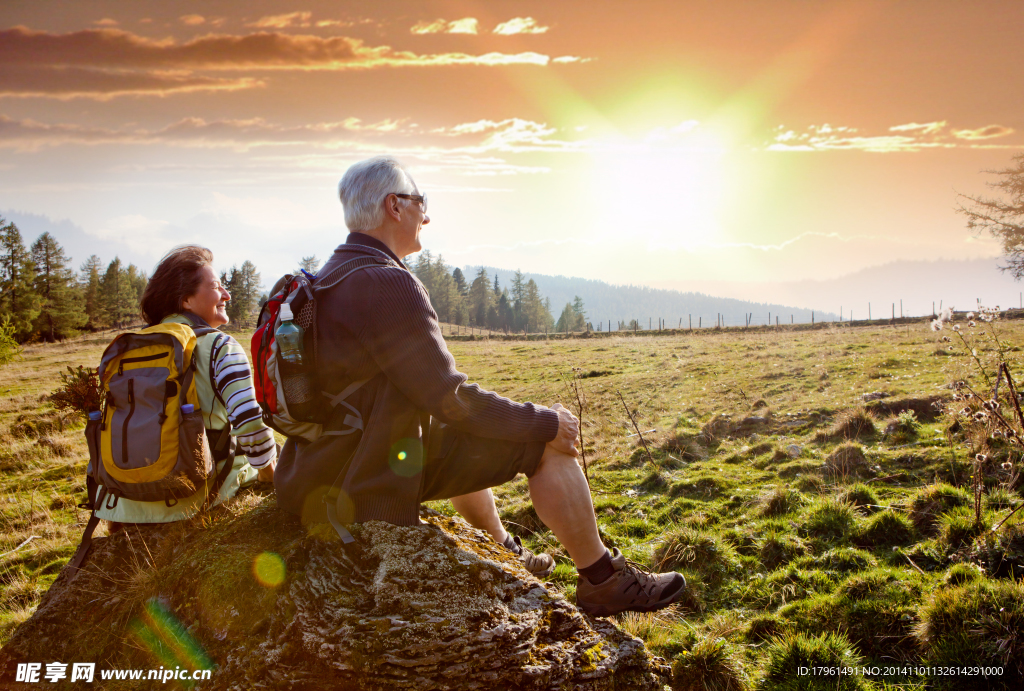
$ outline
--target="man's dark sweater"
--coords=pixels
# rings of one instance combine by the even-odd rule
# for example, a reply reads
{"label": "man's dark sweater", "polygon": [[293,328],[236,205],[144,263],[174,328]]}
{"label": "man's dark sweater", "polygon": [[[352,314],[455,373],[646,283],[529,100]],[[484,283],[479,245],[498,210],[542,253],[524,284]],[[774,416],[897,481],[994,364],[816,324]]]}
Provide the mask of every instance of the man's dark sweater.
{"label": "man's dark sweater", "polygon": [[336,479],[343,492],[336,505],[342,522],[382,520],[399,525],[416,525],[423,472],[415,472],[425,459],[425,440],[431,416],[455,429],[483,437],[516,442],[546,442],[555,439],[559,421],[555,411],[528,403],[521,404],[466,383],[467,377],[455,369],[454,359],[448,351],[425,289],[384,244],[365,234],[351,233],[344,244],[338,247],[319,275],[325,276],[345,262],[361,256],[385,254],[397,263],[397,267],[375,267],[358,270],[339,284],[317,293],[317,381],[322,390],[336,395],[357,380],[371,380],[346,400],[361,412],[364,429],[361,434],[329,434],[352,428],[343,422],[350,411],[342,405],[334,407],[324,428],[326,433],[313,443],[287,441],[274,476],[279,505],[309,522],[327,521],[321,498]]}

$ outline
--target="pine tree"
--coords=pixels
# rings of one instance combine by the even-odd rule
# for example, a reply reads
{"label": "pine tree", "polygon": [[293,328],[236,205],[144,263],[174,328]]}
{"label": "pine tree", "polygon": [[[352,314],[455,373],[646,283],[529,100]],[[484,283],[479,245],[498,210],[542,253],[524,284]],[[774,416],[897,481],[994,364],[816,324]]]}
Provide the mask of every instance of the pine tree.
{"label": "pine tree", "polygon": [[[232,296],[229,305],[234,305],[236,323],[244,328],[252,324],[256,317],[260,306],[259,302],[262,288],[261,283],[261,276],[252,262],[246,259],[235,275],[234,290],[230,291]],[[310,258],[315,261],[315,257]]]}
{"label": "pine tree", "polygon": [[299,265],[299,269],[307,272],[311,274],[316,275],[320,267],[320,260],[314,255],[306,257],[303,257]]}
{"label": "pine tree", "polygon": [[460,295],[464,297],[468,296],[469,286],[461,269],[456,267],[452,273],[453,278]]}
{"label": "pine tree", "polygon": [[74,271],[67,267],[69,260],[60,244],[48,232],[44,232],[31,247],[31,253],[36,269],[35,288],[41,299],[41,310],[35,321],[35,331],[48,341],[62,340],[74,334],[76,329],[86,323],[87,316],[84,310],[84,298],[78,286]]}
{"label": "pine tree", "polygon": [[480,268],[470,287],[468,299],[469,303],[469,312],[471,323],[477,326],[483,326],[487,324],[488,309],[493,305],[493,298],[490,290],[489,279],[486,269]]}
{"label": "pine tree", "polygon": [[19,343],[27,340],[32,334],[33,324],[40,311],[40,299],[32,283],[35,273],[33,260],[25,247],[19,230],[15,224],[0,217],[0,313],[10,316],[10,323],[13,327],[13,336]]}
{"label": "pine tree", "polygon": [[92,330],[103,328],[108,322],[106,314],[102,306],[100,281],[102,265],[101,259],[96,255],[92,255],[81,265],[80,284],[84,301],[84,309],[87,319],[86,326]]}
{"label": "pine tree", "polygon": [[109,318],[111,325],[121,328],[137,320],[139,313],[137,285],[134,285],[127,269],[122,268],[120,259],[116,257],[108,266],[101,280],[101,303]]}

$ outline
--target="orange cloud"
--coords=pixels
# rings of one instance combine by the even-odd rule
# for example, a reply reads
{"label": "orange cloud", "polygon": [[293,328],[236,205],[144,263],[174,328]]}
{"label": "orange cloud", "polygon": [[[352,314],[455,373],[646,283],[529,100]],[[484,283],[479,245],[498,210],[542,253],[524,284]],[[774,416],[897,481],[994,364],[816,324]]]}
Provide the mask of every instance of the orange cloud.
{"label": "orange cloud", "polygon": [[21,67],[13,68],[0,65],[0,97],[48,97],[63,100],[82,98],[105,100],[124,95],[166,95],[204,91],[231,91],[264,86],[264,81],[254,78],[216,78],[175,71],[112,71],[73,67]]}
{"label": "orange cloud", "polygon": [[436,34],[440,33],[455,34],[477,34],[479,30],[479,23],[477,19],[470,17],[465,18],[452,21],[447,21],[443,19],[438,19],[431,22],[422,21],[413,26],[410,30],[412,34]]}
{"label": "orange cloud", "polygon": [[104,18],[93,22],[94,25],[102,27],[111,27],[118,26],[119,22],[111,18]]}
{"label": "orange cloud", "polygon": [[247,27],[267,29],[297,27],[307,27],[311,26],[311,21],[312,13],[308,11],[299,11],[290,13],[263,17],[256,21],[245,25]]}
{"label": "orange cloud", "polygon": [[255,146],[290,144],[334,144],[342,137],[348,138],[354,135],[371,137],[396,133],[402,128],[403,122],[389,119],[374,123],[365,123],[361,119],[352,117],[339,121],[296,126],[287,126],[269,122],[262,118],[211,120],[195,117],[185,118],[163,128],[152,130],[95,128],[69,124],[45,124],[30,119],[16,120],[0,114],[0,147],[28,150],[37,150],[44,147],[71,144],[88,145],[111,144],[158,144],[245,149]]}
{"label": "orange cloud", "polygon": [[1015,130],[1012,128],[994,124],[973,130],[968,129],[958,130],[954,130],[952,133],[954,137],[964,140],[982,140],[1003,137],[1012,134]]}
{"label": "orange cloud", "polygon": [[914,132],[927,135],[938,134],[947,126],[948,122],[944,120],[942,121],[936,121],[928,123],[911,123],[890,127],[888,131],[901,132]]}
{"label": "orange cloud", "polygon": [[195,14],[182,15],[179,19],[183,24],[190,26],[196,26],[204,24],[206,21],[205,17]]}
{"label": "orange cloud", "polygon": [[548,32],[550,27],[540,25],[536,20],[531,17],[517,17],[500,24],[495,27],[493,33],[501,35],[528,34],[540,34]]}
{"label": "orange cloud", "polygon": [[362,40],[345,37],[325,37],[261,32],[240,36],[220,34],[202,36],[180,44],[171,39],[153,40],[115,29],[86,30],[65,34],[56,34],[16,27],[0,32],[0,65],[86,66],[117,69],[141,69],[146,68],[226,70],[249,68],[274,69],[319,69],[330,70],[427,65],[470,65],[549,64],[549,56],[531,52],[512,54],[494,52],[482,55],[460,53],[424,54],[394,50],[388,46],[366,46]]}

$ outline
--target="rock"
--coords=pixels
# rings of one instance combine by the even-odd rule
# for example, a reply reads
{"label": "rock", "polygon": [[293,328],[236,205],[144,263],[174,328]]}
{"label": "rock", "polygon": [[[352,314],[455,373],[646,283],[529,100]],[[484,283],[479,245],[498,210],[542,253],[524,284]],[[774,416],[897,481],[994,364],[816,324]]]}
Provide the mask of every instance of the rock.
{"label": "rock", "polygon": [[870,393],[866,393],[861,396],[862,401],[867,402],[873,401],[880,400],[891,395],[885,392],[872,392]]}
{"label": "rock", "polygon": [[197,522],[128,527],[108,538],[97,539],[83,569],[73,576],[65,569],[43,597],[36,613],[18,628],[0,654],[5,678],[17,662],[97,662],[97,670],[111,668],[216,667],[203,689],[475,689],[662,689],[671,673],[664,660],[649,656],[642,642],[617,629],[610,620],[589,618],[526,572],[512,554],[461,520],[427,511],[424,525],[404,528],[374,521],[352,527],[358,543],[344,549],[329,525],[305,528],[275,507],[273,499],[250,498],[207,516],[206,527]]}
{"label": "rock", "polygon": [[786,447],[786,451],[789,456],[793,458],[799,457],[802,453],[802,449],[799,445],[791,444]]}

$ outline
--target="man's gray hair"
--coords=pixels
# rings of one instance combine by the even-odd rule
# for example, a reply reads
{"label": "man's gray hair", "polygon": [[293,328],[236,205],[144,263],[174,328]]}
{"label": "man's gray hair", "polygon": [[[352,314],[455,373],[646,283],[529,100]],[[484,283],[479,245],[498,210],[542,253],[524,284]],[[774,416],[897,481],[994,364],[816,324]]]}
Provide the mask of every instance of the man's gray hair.
{"label": "man's gray hair", "polygon": [[412,194],[416,188],[411,177],[393,156],[378,156],[354,164],[348,169],[340,181],[338,188],[339,196],[344,209],[345,224],[352,232],[372,230],[380,226],[384,218],[383,201],[388,194],[393,193]]}

